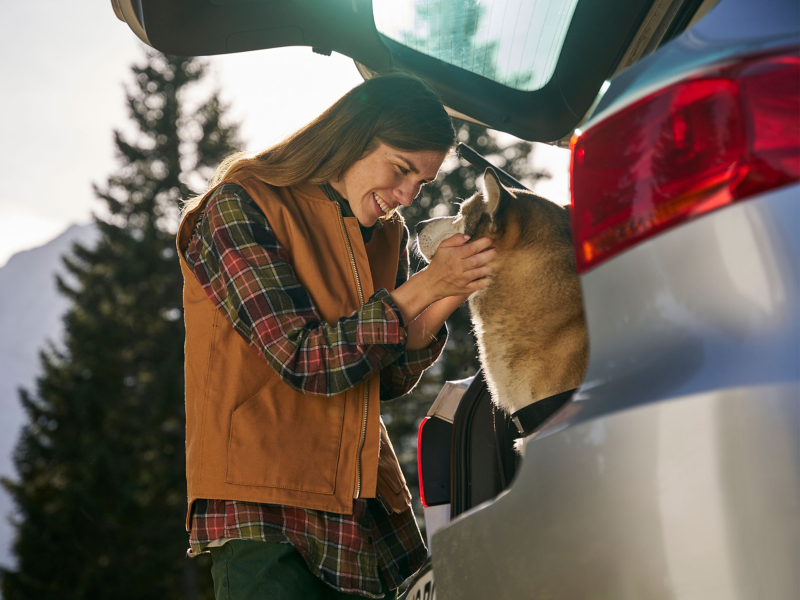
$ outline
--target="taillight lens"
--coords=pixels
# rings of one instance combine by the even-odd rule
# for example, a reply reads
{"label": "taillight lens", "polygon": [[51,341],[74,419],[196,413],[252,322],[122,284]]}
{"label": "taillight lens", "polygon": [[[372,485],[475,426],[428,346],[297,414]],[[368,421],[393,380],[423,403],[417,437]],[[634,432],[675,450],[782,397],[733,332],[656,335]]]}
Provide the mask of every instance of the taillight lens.
{"label": "taillight lens", "polygon": [[720,207],[770,189],[800,180],[800,55],[796,48],[789,53],[762,55],[707,71],[654,93],[602,121],[571,141],[572,222],[578,272],[582,273],[635,244],[667,228]]}

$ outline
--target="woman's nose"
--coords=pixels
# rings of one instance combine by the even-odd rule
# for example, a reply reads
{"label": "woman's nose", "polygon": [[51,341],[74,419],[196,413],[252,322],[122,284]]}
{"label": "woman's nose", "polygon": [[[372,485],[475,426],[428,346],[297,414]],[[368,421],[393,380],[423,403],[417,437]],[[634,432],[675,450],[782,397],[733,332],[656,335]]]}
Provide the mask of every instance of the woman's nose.
{"label": "woman's nose", "polygon": [[403,184],[397,188],[395,188],[395,197],[400,204],[404,206],[410,206],[419,191],[419,186],[411,182]]}

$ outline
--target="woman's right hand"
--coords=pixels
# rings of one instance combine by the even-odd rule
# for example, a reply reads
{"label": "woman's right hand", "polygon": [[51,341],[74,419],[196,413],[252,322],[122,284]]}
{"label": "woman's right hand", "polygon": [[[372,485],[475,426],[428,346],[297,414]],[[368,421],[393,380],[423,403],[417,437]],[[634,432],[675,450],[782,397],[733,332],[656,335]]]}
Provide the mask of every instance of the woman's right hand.
{"label": "woman's right hand", "polygon": [[492,247],[493,242],[492,238],[481,238],[468,243],[468,235],[456,234],[441,243],[429,265],[423,270],[417,273],[391,293],[407,325],[431,305],[445,298],[454,298],[454,303],[447,302],[444,319],[471,294],[484,288],[489,284],[492,271],[491,261],[495,258],[497,250]]}
{"label": "woman's right hand", "polygon": [[486,287],[489,283],[493,270],[490,263],[495,258],[497,251],[493,246],[494,240],[484,237],[470,242],[467,235],[457,234],[441,242],[429,265],[417,275],[424,276],[429,289],[437,300],[451,296],[467,296]]}

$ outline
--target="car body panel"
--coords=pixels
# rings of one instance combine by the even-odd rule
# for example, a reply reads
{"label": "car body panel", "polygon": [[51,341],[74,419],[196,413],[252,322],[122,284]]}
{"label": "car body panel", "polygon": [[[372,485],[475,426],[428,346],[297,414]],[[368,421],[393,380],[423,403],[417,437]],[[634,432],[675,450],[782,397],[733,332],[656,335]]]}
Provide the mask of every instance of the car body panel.
{"label": "car body panel", "polygon": [[370,0],[279,0],[273,1],[231,0],[118,0],[121,6],[131,4],[150,45],[164,52],[180,55],[213,55],[292,46],[307,46],[328,54],[334,50],[360,61],[364,61],[380,70],[391,67],[391,60],[388,52],[380,41],[374,27]]}
{"label": "car body panel", "polygon": [[438,600],[546,598],[601,599],[796,598],[800,595],[800,536],[800,501],[798,420],[800,416],[797,382],[712,390],[614,413],[529,442],[519,475],[508,492],[453,521],[434,536],[433,562]]}

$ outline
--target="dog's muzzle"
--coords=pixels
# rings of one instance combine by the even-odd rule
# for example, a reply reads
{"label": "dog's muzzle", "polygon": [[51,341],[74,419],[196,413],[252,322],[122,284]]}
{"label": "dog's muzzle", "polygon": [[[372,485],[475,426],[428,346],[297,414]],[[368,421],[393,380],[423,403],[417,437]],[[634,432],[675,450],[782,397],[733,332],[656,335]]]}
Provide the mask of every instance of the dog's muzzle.
{"label": "dog's muzzle", "polygon": [[431,220],[421,221],[416,224],[414,228],[415,233],[418,235],[424,228],[432,219]]}

